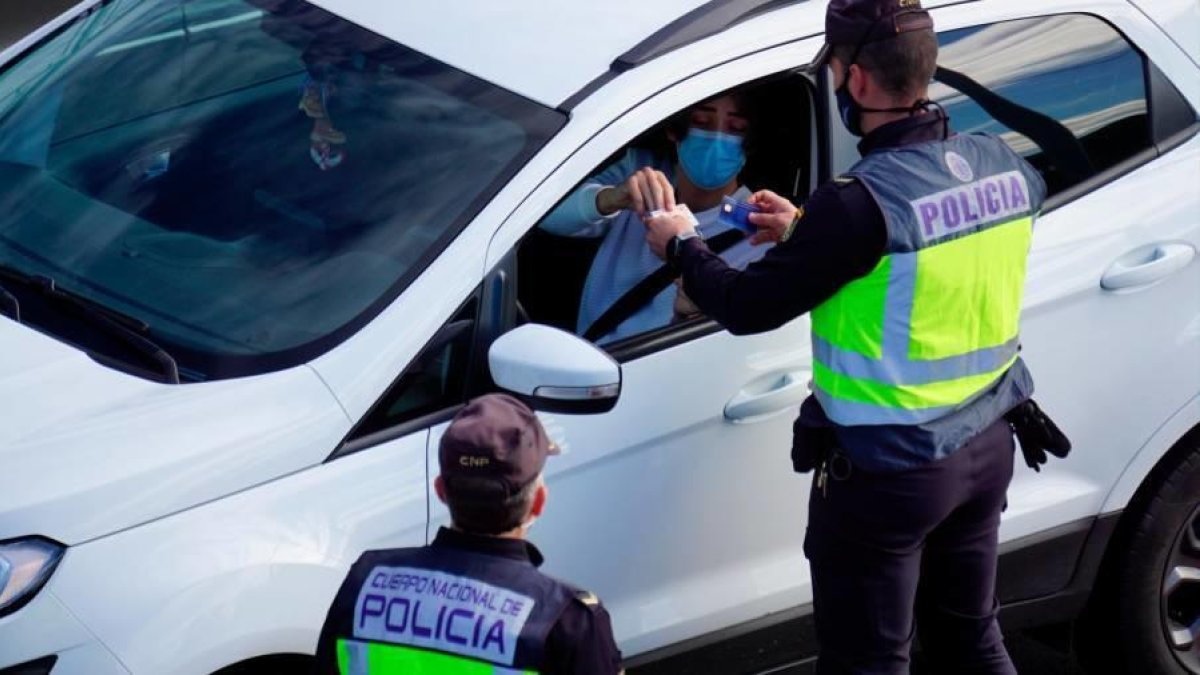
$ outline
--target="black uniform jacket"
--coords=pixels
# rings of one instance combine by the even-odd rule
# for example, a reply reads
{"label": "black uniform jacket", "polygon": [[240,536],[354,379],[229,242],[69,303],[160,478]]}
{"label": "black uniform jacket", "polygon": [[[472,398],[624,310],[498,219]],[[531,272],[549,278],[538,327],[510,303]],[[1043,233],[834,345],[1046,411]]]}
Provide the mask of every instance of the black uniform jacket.
{"label": "black uniform jacket", "polygon": [[[543,675],[615,675],[621,671],[621,655],[613,637],[609,614],[593,594],[576,589],[574,597],[548,635],[545,643]],[[522,540],[474,535],[442,527],[430,546],[446,548],[527,563],[533,569],[543,564],[543,556],[533,544]],[[317,672],[323,675],[332,675],[338,673],[334,645],[335,640],[323,630],[318,644],[317,661]],[[326,621],[327,630],[332,622]]]}

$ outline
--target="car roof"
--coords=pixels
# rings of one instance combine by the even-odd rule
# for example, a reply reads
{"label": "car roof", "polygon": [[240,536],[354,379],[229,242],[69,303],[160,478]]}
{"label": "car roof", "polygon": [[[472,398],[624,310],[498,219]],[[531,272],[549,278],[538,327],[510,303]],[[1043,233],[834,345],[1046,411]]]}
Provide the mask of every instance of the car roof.
{"label": "car roof", "polygon": [[[703,38],[725,26],[767,11],[814,0],[442,0],[423,3],[398,3],[375,0],[307,0],[316,5],[390,39],[543,104],[555,108],[614,67],[621,71],[681,45]],[[956,0],[926,0],[927,9]],[[824,26],[811,26],[819,33]],[[823,9],[825,2],[813,2]]]}
{"label": "car roof", "polygon": [[440,0],[424,3],[398,3],[375,0],[308,0],[314,4],[409,47],[544,104],[554,107],[609,69],[615,59],[669,23],[705,4],[707,0]]}

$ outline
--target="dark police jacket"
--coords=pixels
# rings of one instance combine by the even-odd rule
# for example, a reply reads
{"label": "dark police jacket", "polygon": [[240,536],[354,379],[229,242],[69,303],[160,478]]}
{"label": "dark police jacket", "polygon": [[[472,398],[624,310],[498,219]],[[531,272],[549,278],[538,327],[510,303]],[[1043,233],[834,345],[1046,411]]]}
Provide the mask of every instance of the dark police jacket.
{"label": "dark police jacket", "polygon": [[[825,302],[847,284],[870,273],[884,256],[889,236],[883,211],[862,182],[849,177],[823,183],[806,201],[791,238],[773,247],[763,258],[740,273],[731,269],[696,238],[683,242],[677,260],[687,296],[707,315],[737,336],[773,330]],[[909,425],[847,426],[832,424],[817,399],[809,397],[802,406],[797,424],[797,439],[818,436],[826,430],[859,469],[882,473],[916,467],[952,453],[1006,412],[1005,408],[1033,396],[1033,381],[1022,364],[1012,369],[969,405],[933,423]],[[941,140],[946,132],[947,118],[938,111],[888,123],[867,134],[857,146],[862,155]]]}
{"label": "dark police jacket", "polygon": [[477,536],[443,528],[429,547],[364,552],[335,596],[317,645],[317,672],[324,674],[415,672],[480,672],[480,668],[495,667],[487,672],[616,674],[620,671],[620,654],[613,639],[608,614],[594,596],[538,572],[543,557],[532,544],[519,540]]}

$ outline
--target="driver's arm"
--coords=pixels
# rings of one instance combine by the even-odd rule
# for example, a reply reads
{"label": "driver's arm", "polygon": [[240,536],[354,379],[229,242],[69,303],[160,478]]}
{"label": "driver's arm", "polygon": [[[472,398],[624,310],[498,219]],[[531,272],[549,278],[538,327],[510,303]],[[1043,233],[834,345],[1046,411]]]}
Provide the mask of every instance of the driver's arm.
{"label": "driver's arm", "polygon": [[602,214],[597,205],[597,195],[604,189],[620,185],[641,168],[653,164],[653,156],[650,152],[629,148],[623,158],[587,180],[565,199],[538,224],[540,228],[550,233],[562,236],[593,238],[605,236],[616,213]]}

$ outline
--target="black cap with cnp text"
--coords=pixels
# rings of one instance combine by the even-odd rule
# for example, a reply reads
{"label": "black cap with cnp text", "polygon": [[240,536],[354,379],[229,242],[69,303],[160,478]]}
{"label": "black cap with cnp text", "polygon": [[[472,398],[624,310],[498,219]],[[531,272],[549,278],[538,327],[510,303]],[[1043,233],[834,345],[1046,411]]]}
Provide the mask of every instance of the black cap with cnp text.
{"label": "black cap with cnp text", "polygon": [[933,21],[928,12],[923,9],[919,0],[831,0],[826,13],[826,43],[836,45],[851,45],[859,47],[865,44],[885,40],[907,32],[933,28]]}
{"label": "black cap with cnp text", "polygon": [[559,449],[548,437],[536,414],[526,405],[512,396],[501,394],[489,394],[473,400],[457,414],[441,439],[439,453],[441,475],[451,490],[459,492],[466,490],[481,498],[513,496],[540,474],[549,455],[559,454]]}

